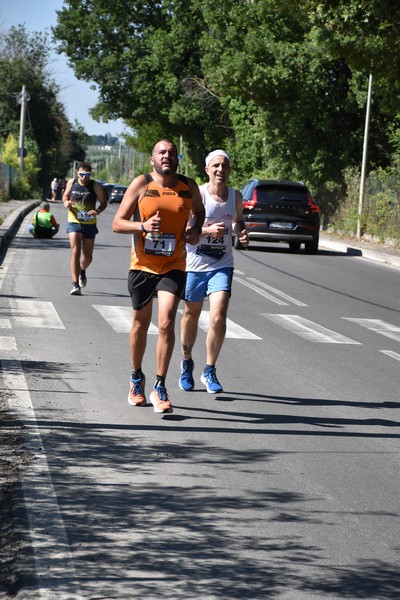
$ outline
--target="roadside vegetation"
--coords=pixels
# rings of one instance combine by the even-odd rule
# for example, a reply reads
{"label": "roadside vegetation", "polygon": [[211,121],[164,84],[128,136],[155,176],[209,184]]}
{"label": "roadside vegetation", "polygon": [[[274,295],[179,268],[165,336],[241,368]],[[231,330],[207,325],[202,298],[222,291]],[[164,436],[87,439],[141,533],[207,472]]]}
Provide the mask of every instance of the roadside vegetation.
{"label": "roadside vegetation", "polygon": [[[396,246],[400,246],[400,176],[391,169],[384,169],[380,168],[370,174],[366,181],[361,227],[362,232],[366,238],[378,243],[387,243]],[[360,181],[360,172],[356,169],[350,169],[345,172],[346,193],[327,227],[332,231],[347,236],[356,236],[357,229]]]}
{"label": "roadside vegetation", "polygon": [[[320,201],[324,226],[355,232],[354,220],[358,202],[359,173],[362,157],[369,74],[373,74],[373,82],[368,151],[368,177],[366,211],[362,228],[378,238],[399,238],[391,229],[399,214],[398,169],[400,162],[400,36],[400,5],[390,0],[343,0],[322,3],[318,0],[267,0],[260,2],[233,0],[217,3],[200,0],[136,0],[107,4],[93,0],[65,0],[52,35],[57,50],[66,54],[78,78],[95,83],[99,93],[98,101],[91,111],[93,117],[103,121],[122,118],[127,126],[123,144],[148,156],[156,138],[167,137],[173,138],[182,152],[182,171],[202,181],[204,177],[204,157],[211,148],[223,147],[231,154],[234,165],[231,184],[238,187],[251,177],[291,179],[304,181]],[[50,88],[53,109],[59,117],[62,110],[56,99],[57,86],[53,82]],[[52,146],[70,139],[56,128],[52,135]],[[54,160],[73,156],[73,147],[54,152]],[[39,148],[41,173],[46,163],[41,140],[34,136]],[[77,142],[85,146],[82,132],[76,124]],[[22,79],[17,79],[12,91],[17,92]],[[135,165],[135,174],[147,166]],[[119,178],[126,176],[126,170],[120,168]],[[102,169],[102,178],[107,179],[107,170]]]}
{"label": "roadside vegetation", "polygon": [[[18,168],[18,148],[21,109],[18,103],[23,84],[30,96],[27,105],[25,140],[27,155],[24,159],[24,171],[13,178],[9,194],[14,198],[28,198],[40,196],[43,190],[48,189],[49,183],[53,177],[63,177],[72,160],[83,160],[88,137],[76,122],[73,126],[67,119],[64,108],[58,98],[61,82],[56,82],[56,75],[52,75],[49,56],[50,43],[46,34],[38,33],[31,35],[27,33],[25,26],[12,27],[8,32],[0,32],[0,161],[14,168]],[[0,194],[4,195],[4,190],[0,187]]]}

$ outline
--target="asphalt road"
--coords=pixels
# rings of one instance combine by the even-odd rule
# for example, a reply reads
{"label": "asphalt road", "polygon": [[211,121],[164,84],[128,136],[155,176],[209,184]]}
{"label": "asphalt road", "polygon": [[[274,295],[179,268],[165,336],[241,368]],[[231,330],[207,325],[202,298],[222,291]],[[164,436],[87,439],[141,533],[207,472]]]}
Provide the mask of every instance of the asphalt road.
{"label": "asphalt road", "polygon": [[[33,551],[24,558],[21,576],[26,598],[124,598],[191,600],[350,598],[399,598],[399,492],[400,382],[399,269],[324,250],[313,256],[289,253],[284,246],[255,245],[243,252],[235,252],[236,267],[227,336],[218,365],[218,375],[225,392],[216,396],[207,394],[199,381],[204,356],[207,304],[194,352],[196,384],[194,392],[184,393],[177,386],[180,358],[177,320],[177,342],[166,384],[175,409],[173,415],[157,416],[151,407],[133,408],[127,402],[130,367],[128,341],[131,313],[126,284],[130,238],[110,232],[115,204],[100,216],[94,259],[82,297],[70,297],[69,246],[65,230],[66,212],[59,204],[52,209],[62,226],[55,240],[34,240],[26,231],[27,218],[7,252],[2,271],[1,337],[3,389],[11,390],[10,407],[24,423],[28,460],[22,477],[29,541]],[[143,368],[150,388],[154,374],[156,305]]]}

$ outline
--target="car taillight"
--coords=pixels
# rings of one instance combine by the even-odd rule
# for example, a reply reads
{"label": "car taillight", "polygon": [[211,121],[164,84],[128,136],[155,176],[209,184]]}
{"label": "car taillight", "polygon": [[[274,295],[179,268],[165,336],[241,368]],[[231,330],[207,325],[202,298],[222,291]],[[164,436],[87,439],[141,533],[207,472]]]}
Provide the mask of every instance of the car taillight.
{"label": "car taillight", "polygon": [[243,208],[250,209],[250,210],[254,208],[254,207],[257,203],[257,196],[256,187],[253,191],[252,196],[250,200],[244,200],[243,203]]}
{"label": "car taillight", "polygon": [[319,205],[315,204],[312,199],[311,195],[308,192],[308,202],[311,212],[315,212],[316,213],[320,212],[320,208]]}

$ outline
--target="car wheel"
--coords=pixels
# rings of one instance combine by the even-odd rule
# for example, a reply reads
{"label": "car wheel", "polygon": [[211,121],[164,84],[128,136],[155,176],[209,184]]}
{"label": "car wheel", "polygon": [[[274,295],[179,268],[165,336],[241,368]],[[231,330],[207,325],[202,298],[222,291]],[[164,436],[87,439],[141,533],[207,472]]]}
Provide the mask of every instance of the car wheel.
{"label": "car wheel", "polygon": [[319,240],[319,236],[317,236],[311,241],[309,241],[305,242],[305,253],[308,254],[316,254],[318,250]]}
{"label": "car wheel", "polygon": [[301,242],[295,241],[291,242],[289,242],[289,248],[291,252],[297,252],[300,250]]}

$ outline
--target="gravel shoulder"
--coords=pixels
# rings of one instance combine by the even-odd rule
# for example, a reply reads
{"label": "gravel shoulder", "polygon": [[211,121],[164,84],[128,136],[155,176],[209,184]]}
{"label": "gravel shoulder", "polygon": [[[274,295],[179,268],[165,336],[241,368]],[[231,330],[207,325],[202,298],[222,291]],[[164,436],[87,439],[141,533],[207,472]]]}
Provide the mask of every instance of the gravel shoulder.
{"label": "gravel shoulder", "polygon": [[7,392],[0,391],[0,417],[1,439],[0,472],[0,598],[18,598],[18,592],[20,588],[18,563],[24,543],[19,530],[17,512],[21,503],[21,490],[20,483],[22,470],[28,459],[24,451],[22,430],[23,426],[9,413],[7,405]]}

